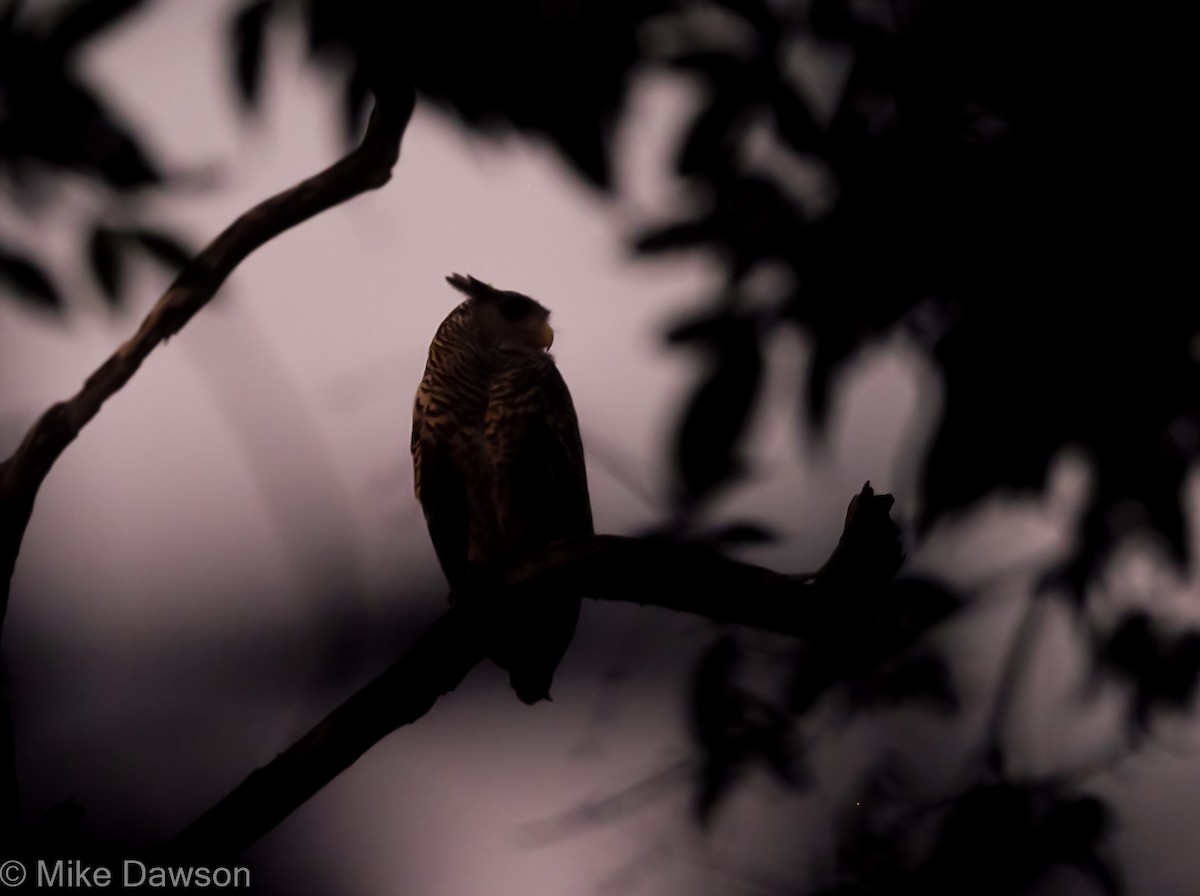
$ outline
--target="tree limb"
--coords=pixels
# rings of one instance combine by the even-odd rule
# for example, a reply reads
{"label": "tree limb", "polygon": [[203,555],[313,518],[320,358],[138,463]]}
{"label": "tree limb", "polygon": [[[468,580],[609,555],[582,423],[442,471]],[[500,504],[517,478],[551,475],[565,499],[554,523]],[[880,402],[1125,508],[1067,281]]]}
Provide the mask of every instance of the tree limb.
{"label": "tree limb", "polygon": [[250,209],[219,234],[178,276],[143,321],[139,329],[96,370],[74,396],[49,408],[35,423],[13,455],[0,464],[0,627],[6,612],[11,578],[20,546],[40,485],[63,451],[108,400],[126,384],[154,348],[178,332],[209,301],[240,262],[270,240],[320,212],[386,183],[398,158],[400,143],[413,109],[415,95],[410,91],[405,101],[394,107],[376,106],[362,144],[328,168]]}
{"label": "tree limb", "polygon": [[813,633],[829,616],[827,604],[859,604],[892,580],[901,560],[897,530],[889,515],[891,496],[875,496],[869,485],[852,501],[842,539],[825,566],[815,575],[786,575],[721,556],[708,546],[660,539],[595,536],[560,541],[511,570],[505,578],[507,592],[461,602],[442,617],[407,654],[346,701],[272,762],[250,774],[245,781],[165,847],[167,853],[215,858],[236,855],[257,841],[387,734],[424,716],[440,696],[454,689],[487,652],[487,633],[496,629],[495,618],[510,602],[532,599],[542,590],[609,600],[630,600],[787,634]]}
{"label": "tree limb", "polygon": [[485,638],[476,613],[459,604],[443,615],[404,656],[338,707],[269,764],[252,772],[241,784],[166,846],[167,855],[209,856],[234,856],[263,836],[393,730],[417,720],[430,710],[439,697],[455,688],[485,655]]}

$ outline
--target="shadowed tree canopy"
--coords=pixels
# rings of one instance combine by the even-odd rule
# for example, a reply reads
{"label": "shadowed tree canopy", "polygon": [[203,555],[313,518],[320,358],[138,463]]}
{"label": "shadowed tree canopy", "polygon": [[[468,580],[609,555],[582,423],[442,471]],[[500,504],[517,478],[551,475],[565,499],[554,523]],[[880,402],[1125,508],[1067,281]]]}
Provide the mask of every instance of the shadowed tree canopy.
{"label": "shadowed tree canopy", "polygon": [[[300,14],[314,56],[344,61],[347,121],[361,122],[369,94],[408,84],[486,134],[507,128],[547,137],[586,181],[610,189],[612,129],[633,74],[658,67],[692,77],[706,97],[679,143],[675,172],[689,184],[688,210],[636,237],[640,254],[704,251],[723,261],[727,283],[703,318],[674,331],[671,341],[702,347],[712,366],[683,414],[679,500],[689,507],[739,472],[738,443],[759,384],[760,347],[774,328],[799,325],[816,341],[804,417],[820,429],[838,373],[863,346],[900,325],[922,344],[942,372],[946,391],[942,425],[924,467],[921,521],[964,509],[996,488],[1041,489],[1050,460],[1064,447],[1079,448],[1092,464],[1096,480],[1077,550],[1053,580],[1078,596],[1121,537],[1139,529],[1156,535],[1173,561],[1188,560],[1179,489],[1200,444],[1193,342],[1200,320],[1179,291],[1183,232],[1173,225],[1182,142],[1171,53],[1121,64],[1104,38],[1147,41],[1161,37],[1161,23],[1142,21],[1131,5],[937,0],[769,2],[458,2],[402,5],[316,0],[261,0],[245,6],[232,27],[237,81],[248,104],[256,102],[265,30],[276,15]],[[849,55],[848,69],[838,83],[822,84],[802,64],[815,48]],[[748,300],[749,282],[766,269],[775,273],[770,308]],[[788,169],[802,169],[826,187],[799,191]]]}
{"label": "shadowed tree canopy", "polygon": [[[270,29],[289,23],[303,27],[312,56],[341,79],[345,134],[357,140],[369,116],[429,101],[485,136],[516,132],[549,142],[582,180],[598,191],[613,191],[613,138],[631,82],[648,71],[670,72],[696,86],[702,99],[680,138],[673,166],[687,193],[677,213],[629,234],[631,254],[700,253],[718,262],[723,280],[701,311],[663,335],[668,345],[699,353],[705,368],[679,409],[672,451],[671,505],[659,529],[644,538],[560,545],[513,574],[506,589],[573,588],[588,578],[617,593],[627,573],[662,586],[650,602],[799,636],[781,667],[787,698],[769,701],[744,685],[744,656],[736,636],[720,637],[698,662],[691,701],[696,819],[707,824],[748,768],[762,764],[785,787],[806,787],[810,780],[795,724],[832,695],[850,717],[903,707],[954,715],[963,707],[950,667],[924,635],[959,611],[965,598],[933,579],[895,573],[889,501],[867,489],[860,498],[873,523],[850,512],[843,546],[813,583],[817,610],[785,625],[754,603],[739,617],[720,604],[675,606],[664,596],[688,569],[703,569],[731,588],[776,598],[798,581],[727,564],[720,551],[771,537],[755,521],[713,530],[705,514],[747,471],[748,425],[766,377],[766,344],[778,331],[802,330],[814,346],[799,418],[822,437],[842,373],[866,346],[900,332],[941,374],[943,413],[922,468],[916,522],[919,536],[1001,491],[1040,493],[1052,462],[1071,450],[1088,461],[1092,482],[1067,558],[1043,575],[1013,645],[965,785],[923,800],[902,769],[884,768],[860,783],[868,809],[842,818],[830,881],[797,883],[796,892],[840,896],[893,893],[1022,893],[1057,865],[1073,868],[1100,893],[1123,891],[1108,851],[1111,811],[1086,788],[1095,768],[1024,777],[1013,774],[1005,733],[1044,595],[1059,597],[1090,639],[1092,676],[1129,686],[1122,756],[1141,745],[1161,715],[1190,709],[1200,672],[1200,632],[1175,630],[1139,611],[1104,628],[1088,614],[1088,597],[1120,545],[1144,536],[1181,572],[1191,565],[1183,490],[1200,448],[1197,305],[1185,291],[1183,79],[1169,26],[1133,4],[938,0],[524,0],[397,4],[349,0],[253,0],[228,23],[230,73],[243,104],[258,109]],[[45,14],[0,0],[0,174],[26,204],[66,171],[116,196],[172,187],[169,177],[72,64],[77,48],[143,3],[76,0]],[[251,824],[236,843],[212,834],[241,803],[288,797],[262,813],[266,829],[320,785],[305,762],[315,753],[325,776],[345,767],[321,753],[320,727],[198,823],[200,844],[238,850],[263,832]],[[101,293],[117,301],[125,253],[138,250],[185,271],[190,253],[170,235],[115,213],[81,240]],[[65,314],[54,277],[28,252],[0,244],[0,286],[24,301]],[[479,659],[472,641],[415,701],[414,720]],[[371,700],[347,703],[329,718],[355,730],[355,757],[390,729],[363,731],[356,713]],[[887,574],[846,586],[847,556]],[[865,526],[876,526],[867,551],[854,548]]]}

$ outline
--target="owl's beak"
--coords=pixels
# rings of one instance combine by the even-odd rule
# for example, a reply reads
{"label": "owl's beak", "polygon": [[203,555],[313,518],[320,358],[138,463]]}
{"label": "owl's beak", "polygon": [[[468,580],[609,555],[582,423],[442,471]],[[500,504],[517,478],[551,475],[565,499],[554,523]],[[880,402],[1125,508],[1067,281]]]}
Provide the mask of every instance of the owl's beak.
{"label": "owl's beak", "polygon": [[543,322],[538,331],[538,342],[545,350],[549,350],[553,344],[554,336],[554,332],[548,323]]}

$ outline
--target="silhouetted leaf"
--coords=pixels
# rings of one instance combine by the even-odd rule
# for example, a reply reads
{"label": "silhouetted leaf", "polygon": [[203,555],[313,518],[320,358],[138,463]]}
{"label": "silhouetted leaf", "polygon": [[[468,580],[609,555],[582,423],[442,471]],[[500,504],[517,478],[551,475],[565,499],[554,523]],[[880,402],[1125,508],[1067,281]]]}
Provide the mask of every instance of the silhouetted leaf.
{"label": "silhouetted leaf", "polygon": [[707,824],[721,801],[751,763],[762,763],[782,782],[790,786],[801,784],[806,778],[799,750],[792,737],[789,715],[741,686],[737,678],[741,663],[741,654],[736,642],[730,636],[719,639],[704,652],[693,677],[691,699],[691,728],[701,753],[696,796],[696,813],[702,824]]}
{"label": "silhouetted leaf", "polygon": [[93,275],[110,305],[117,306],[121,298],[120,294],[123,281],[124,261],[122,257],[121,234],[114,229],[98,224],[92,229],[88,244],[88,259]]}
{"label": "silhouetted leaf", "polygon": [[809,12],[809,22],[814,32],[821,37],[838,40],[851,40],[856,36],[859,24],[851,10],[851,4],[845,0],[812,0]]}
{"label": "silhouetted leaf", "polygon": [[55,285],[41,267],[33,260],[0,247],[0,282],[5,283],[16,297],[44,310],[61,311],[63,306],[62,299]]}
{"label": "silhouetted leaf", "polygon": [[133,228],[127,235],[157,261],[173,271],[181,270],[191,262],[194,253],[177,237],[159,230],[148,228]]}
{"label": "silhouetted leaf", "polygon": [[897,652],[913,644],[935,626],[945,621],[963,607],[963,601],[961,597],[942,584],[929,578],[911,576],[895,580],[888,589],[880,610],[878,624],[881,630],[887,632],[886,642],[890,651]]}
{"label": "silhouetted leaf", "polygon": [[[1097,798],[1075,796],[1051,784],[1004,782],[980,785],[955,799],[940,825],[933,850],[921,868],[915,891],[943,896],[965,892],[987,896],[1016,896],[1057,867],[1101,862],[1097,853],[1108,834],[1107,810]],[[1108,876],[1115,886],[1116,877]]]}
{"label": "silhouetted leaf", "polygon": [[1132,685],[1129,721],[1133,737],[1149,729],[1152,712],[1164,710],[1181,711],[1189,706],[1200,683],[1200,632],[1188,631],[1175,635],[1165,631],[1144,611],[1128,613],[1113,631],[1099,639],[1096,652],[1100,671],[1105,671]]}
{"label": "silhouetted leaf", "polygon": [[109,28],[144,4],[145,0],[72,0],[63,4],[57,12],[56,20],[51,23],[45,44],[47,52],[66,55],[104,30]]}
{"label": "silhouetted leaf", "polygon": [[689,401],[678,431],[675,448],[679,473],[677,500],[684,506],[691,506],[709,495],[715,488],[744,471],[739,449],[761,378],[761,360],[756,322],[752,319],[729,317],[704,347],[711,353],[710,373]]}
{"label": "silhouetted leaf", "polygon": [[812,152],[820,146],[821,130],[805,100],[781,82],[776,86],[772,96],[772,108],[779,133],[785,142],[798,152]]}
{"label": "silhouetted leaf", "polygon": [[265,40],[266,30],[274,5],[273,0],[255,0],[238,10],[231,23],[232,40],[234,49],[234,65],[235,81],[241,100],[246,107],[253,108],[257,105],[260,95],[265,52]]}
{"label": "silhouetted leaf", "polygon": [[757,751],[765,761],[768,768],[781,783],[793,787],[808,783],[808,771],[802,766],[800,752],[792,735],[789,719],[782,713],[778,713],[773,720],[776,724],[764,724],[759,727],[756,746]]}
{"label": "silhouetted leaf", "polygon": [[769,3],[764,0],[720,0],[720,5],[734,13],[754,27],[760,38],[766,41],[773,41],[777,39],[782,25],[779,17]]}
{"label": "silhouetted leaf", "polygon": [[948,665],[942,657],[931,654],[923,654],[898,661],[883,668],[876,674],[857,684],[853,690],[853,699],[859,706],[893,708],[912,703],[921,704],[937,710],[952,712],[960,708]]}
{"label": "silhouetted leaf", "polygon": [[711,217],[666,225],[646,232],[637,238],[635,244],[636,251],[642,254],[654,254],[673,251],[697,249],[714,238],[715,231]]}
{"label": "silhouetted leaf", "polygon": [[702,745],[715,744],[725,739],[731,718],[740,716],[741,697],[736,685],[735,677],[741,661],[741,653],[735,640],[728,636],[717,640],[704,651],[694,674],[692,684],[692,724],[694,735]]}
{"label": "silhouetted leaf", "polygon": [[371,97],[369,80],[363,66],[357,66],[345,86],[342,103],[342,111],[343,131],[348,143],[352,143],[358,139],[368,119],[368,114]]}
{"label": "silhouetted leaf", "polygon": [[[736,164],[738,150],[737,141],[744,131],[744,127],[738,126],[747,116],[740,98],[729,98],[717,98],[695,118],[681,143],[676,162],[676,172],[685,176],[732,170]],[[655,251],[651,248],[641,248],[651,235],[646,235],[639,240],[639,249],[644,252]]]}
{"label": "silhouetted leaf", "polygon": [[838,373],[849,358],[853,347],[838,340],[836,334],[828,334],[819,339],[809,369],[805,393],[807,421],[818,435],[822,434],[829,415],[833,386]]}
{"label": "silhouetted leaf", "polygon": [[0,3],[0,40],[8,40],[15,29],[16,22],[24,4],[24,0],[5,0]]}
{"label": "silhouetted leaf", "polygon": [[[813,614],[814,631],[810,639],[796,646],[793,653],[788,700],[792,713],[805,714],[829,689],[847,686],[852,704],[890,705],[909,699],[923,699],[940,708],[953,709],[957,700],[944,661],[926,652],[904,657],[933,626],[945,620],[961,607],[961,600],[939,584],[919,578],[883,580],[876,561],[865,559],[853,545],[859,537],[865,543],[895,537],[894,533],[855,533],[855,525],[873,530],[880,525],[875,516],[891,504],[870,493],[867,486],[852,509],[843,542],[821,574],[821,581],[833,573],[842,584],[822,586],[821,593],[828,595]],[[882,564],[889,577],[895,568]]]}
{"label": "silhouetted leaf", "polygon": [[707,824],[714,809],[733,783],[746,757],[746,725],[747,705],[746,694],[737,686],[736,675],[740,662],[740,652],[733,638],[720,638],[704,652],[693,677],[691,700],[691,727],[703,758],[700,768],[696,799],[696,811],[700,822]]}
{"label": "silhouetted leaf", "polygon": [[1122,896],[1126,891],[1121,877],[1115,864],[1096,853],[1085,853],[1070,859],[1066,862],[1081,874],[1104,896]]}
{"label": "silhouetted leaf", "polygon": [[667,61],[669,65],[675,68],[702,76],[710,84],[719,86],[725,90],[732,90],[734,85],[744,84],[748,77],[747,70],[748,62],[746,58],[720,50],[694,50],[684,52],[671,56]]}

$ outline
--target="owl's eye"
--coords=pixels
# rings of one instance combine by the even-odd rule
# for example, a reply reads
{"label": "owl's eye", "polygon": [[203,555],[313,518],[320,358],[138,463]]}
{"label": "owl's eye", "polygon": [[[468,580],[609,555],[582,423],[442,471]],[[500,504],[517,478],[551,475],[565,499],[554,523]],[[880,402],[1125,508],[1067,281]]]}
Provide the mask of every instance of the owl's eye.
{"label": "owl's eye", "polygon": [[517,295],[509,295],[499,301],[498,308],[503,317],[510,321],[518,321],[528,315],[534,308],[534,303],[528,298]]}

